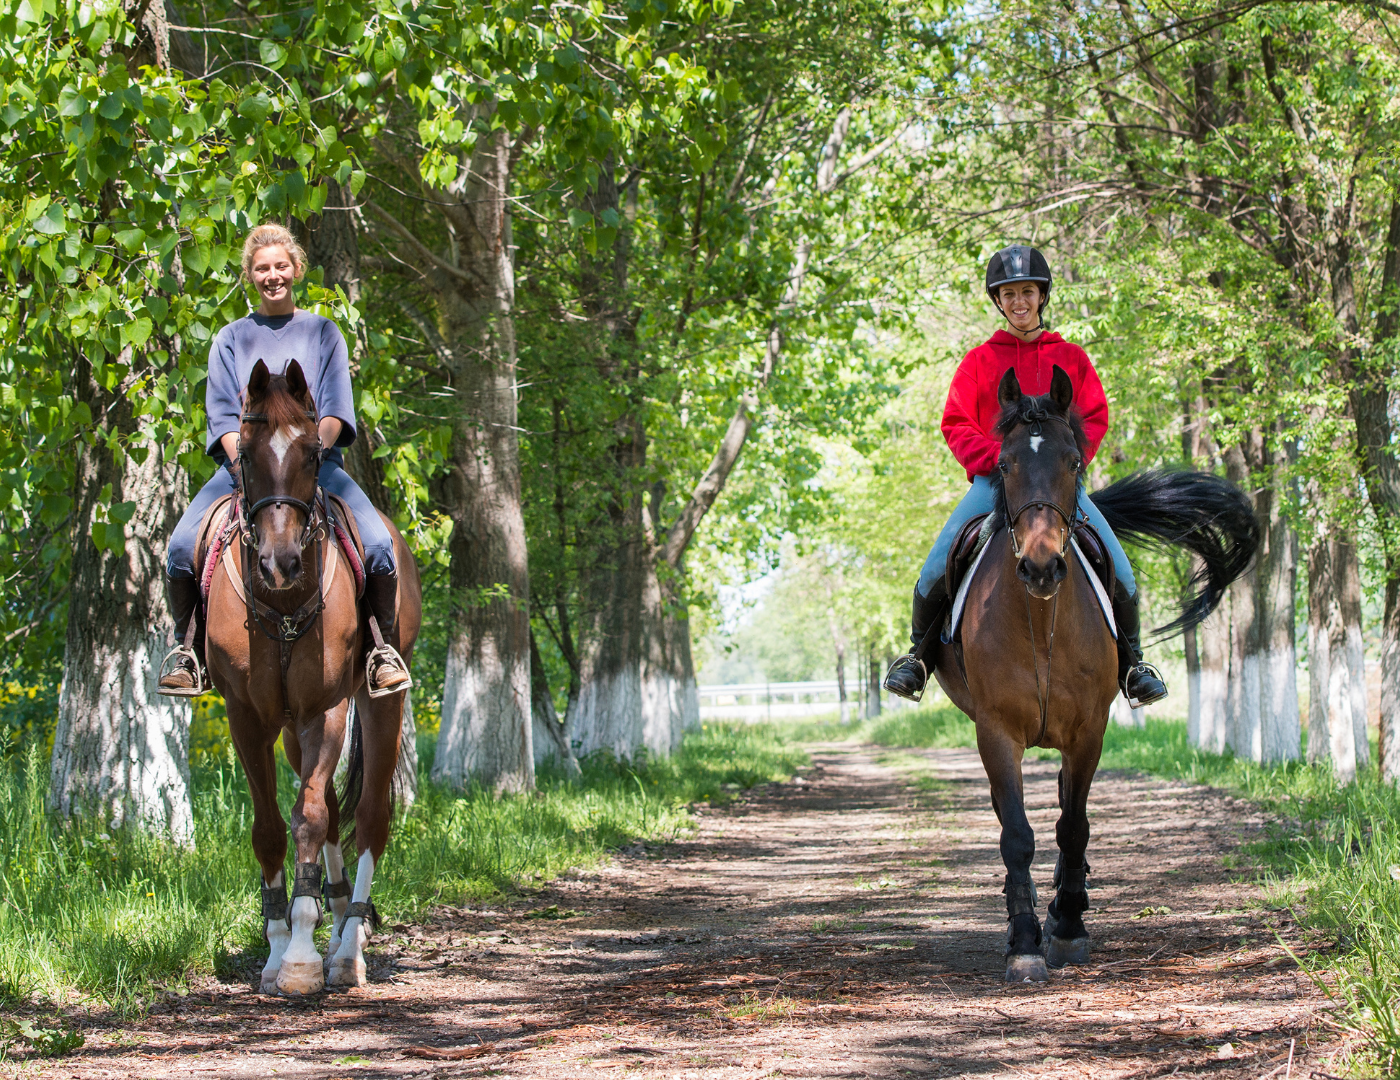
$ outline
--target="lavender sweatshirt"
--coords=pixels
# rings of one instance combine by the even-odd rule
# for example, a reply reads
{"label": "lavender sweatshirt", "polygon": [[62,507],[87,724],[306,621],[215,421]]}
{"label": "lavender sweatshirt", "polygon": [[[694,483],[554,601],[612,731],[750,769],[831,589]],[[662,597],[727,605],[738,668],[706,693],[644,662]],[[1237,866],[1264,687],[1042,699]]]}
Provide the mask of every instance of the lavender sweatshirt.
{"label": "lavender sweatshirt", "polygon": [[216,336],[210,350],[206,391],[206,410],[208,423],[207,452],[222,464],[226,458],[219,440],[225,434],[240,431],[242,396],[257,360],[264,360],[272,374],[282,374],[290,360],[296,359],[300,364],[321,417],[333,416],[342,421],[343,428],[336,445],[341,448],[352,444],[356,437],[353,400],[346,342],[334,321],[300,308],[288,316],[267,317],[256,312],[227,324]]}

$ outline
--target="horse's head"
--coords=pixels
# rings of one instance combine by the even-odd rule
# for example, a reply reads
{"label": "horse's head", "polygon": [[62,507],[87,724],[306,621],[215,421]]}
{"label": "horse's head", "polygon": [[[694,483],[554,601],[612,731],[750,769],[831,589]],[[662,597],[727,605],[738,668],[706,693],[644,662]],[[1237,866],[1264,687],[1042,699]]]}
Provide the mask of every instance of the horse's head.
{"label": "horse's head", "polygon": [[1066,559],[1077,506],[1077,487],[1084,460],[1084,436],[1078,417],[1072,411],[1073,387],[1067,374],[1056,364],[1048,395],[1024,396],[1013,368],[1005,372],[999,387],[999,401],[1003,410],[995,431],[1003,438],[998,464],[1006,516],[1017,561],[1017,574],[1032,595],[1045,600],[1053,597],[1069,571]]}
{"label": "horse's head", "polygon": [[265,363],[260,359],[250,375],[240,430],[239,455],[246,536],[256,550],[261,578],[273,590],[289,589],[300,580],[303,567],[302,552],[311,539],[321,448],[314,403],[300,365],[292,359],[283,375],[271,375]]}

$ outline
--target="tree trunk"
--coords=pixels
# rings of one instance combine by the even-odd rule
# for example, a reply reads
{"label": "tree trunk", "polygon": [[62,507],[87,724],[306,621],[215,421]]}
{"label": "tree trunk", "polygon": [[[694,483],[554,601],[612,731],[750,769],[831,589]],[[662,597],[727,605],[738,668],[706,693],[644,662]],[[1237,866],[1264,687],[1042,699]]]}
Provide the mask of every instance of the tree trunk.
{"label": "tree trunk", "polygon": [[[307,222],[307,254],[312,265],[323,267],[323,284],[331,288],[340,287],[351,304],[358,307],[362,299],[360,253],[357,229],[358,210],[350,186],[327,179],[329,190],[324,211]],[[357,439],[345,451],[345,468],[377,509],[392,518],[393,505],[383,478],[383,470],[372,454],[383,443],[373,428],[358,418]],[[411,689],[404,699],[400,751],[391,787],[394,804],[406,810],[417,800],[418,760]],[[353,363],[359,364],[362,336],[350,336]]]}
{"label": "tree trunk", "polygon": [[[1359,560],[1354,546],[1334,536],[1319,536],[1308,555],[1309,593],[1308,635],[1310,671],[1310,699],[1307,761],[1314,763],[1329,760],[1339,782],[1345,784],[1354,780],[1359,762],[1364,761],[1365,721],[1364,657],[1361,652]],[[1362,746],[1357,745],[1357,728],[1361,730]],[[1358,671],[1354,665],[1359,662],[1364,666]]]}
{"label": "tree trunk", "polygon": [[[1259,712],[1259,646],[1257,608],[1261,556],[1230,586],[1229,597],[1231,617],[1229,625],[1230,643],[1227,696],[1227,738],[1229,747],[1236,756],[1258,761],[1262,759],[1262,736]],[[1249,462],[1242,448],[1233,446],[1225,455],[1229,478],[1249,492],[1257,514],[1261,497],[1250,474]]]}
{"label": "tree trunk", "polygon": [[[505,128],[480,132],[456,207],[462,264],[459,277],[438,269],[441,332],[439,350],[450,363],[458,403],[447,476],[441,486],[442,506],[455,525],[450,539],[452,603],[442,713],[434,770],[436,780],[461,788],[473,780],[497,792],[528,790],[534,787],[528,609],[529,587],[518,450],[513,258],[508,200],[510,141]],[[489,123],[491,108],[480,118]]]}
{"label": "tree trunk", "polygon": [[1301,733],[1296,678],[1295,613],[1297,544],[1296,534],[1284,513],[1282,493],[1278,490],[1280,470],[1288,463],[1289,450],[1275,434],[1264,448],[1271,483],[1262,488],[1257,510],[1264,534],[1260,551],[1256,608],[1259,650],[1259,720],[1261,759],[1265,764],[1299,758]]}
{"label": "tree trunk", "polygon": [[530,635],[532,736],[534,760],[537,767],[547,760],[556,759],[564,767],[566,774],[572,777],[580,775],[581,770],[571,746],[567,730],[557,715],[542,659],[532,630]]}
{"label": "tree trunk", "polygon": [[[98,438],[79,444],[76,481],[77,541],[73,557],[64,671],[52,756],[49,804],[62,814],[93,813],[115,826],[138,825],[167,834],[183,845],[193,844],[194,832],[188,772],[189,703],[155,695],[158,666],[169,645],[161,552],[185,500],[185,474],[156,447],[131,447],[113,457],[104,435],[133,435],[138,427],[124,392],[109,396],[98,388],[85,357],[79,362],[78,391],[98,421]],[[126,528],[109,520],[102,525],[109,551],[98,550],[90,531],[106,512],[101,493],[110,484],[110,504],[136,504]]]}
{"label": "tree trunk", "polygon": [[865,715],[867,719],[878,717],[881,713],[880,686],[880,665],[872,650],[866,664],[867,673],[866,704]]}
{"label": "tree trunk", "polygon": [[1188,740],[1191,745],[1213,753],[1223,753],[1229,744],[1228,733],[1228,696],[1231,635],[1230,598],[1228,594],[1219,607],[1206,621],[1192,631],[1189,638],[1189,647],[1194,650],[1196,665],[1195,672],[1188,672],[1190,711],[1188,718]]}
{"label": "tree trunk", "polygon": [[849,706],[845,682],[845,652],[844,643],[839,636],[835,634],[833,625],[833,633],[835,648],[835,669],[839,708],[839,717],[840,723],[845,724],[849,722]]}

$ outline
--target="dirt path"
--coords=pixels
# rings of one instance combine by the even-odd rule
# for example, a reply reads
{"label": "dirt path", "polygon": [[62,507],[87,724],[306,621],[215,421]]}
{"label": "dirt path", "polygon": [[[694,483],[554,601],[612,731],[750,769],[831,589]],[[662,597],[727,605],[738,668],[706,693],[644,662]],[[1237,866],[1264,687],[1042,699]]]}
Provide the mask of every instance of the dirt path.
{"label": "dirt path", "polygon": [[[564,880],[509,910],[441,910],[432,925],[395,928],[378,938],[368,987],[300,1003],[259,996],[248,984],[216,983],[138,1024],[90,1032],[86,1049],[41,1071],[52,1077],[466,1077],[878,1077],[950,1075],[1300,1077],[1328,1068],[1327,1029],[1316,1022],[1320,996],[1279,950],[1274,933],[1295,934],[1285,914],[1267,911],[1256,888],[1238,882],[1242,840],[1262,827],[1248,807],[1207,789],[1122,774],[1102,774],[1090,800],[1094,965],[1054,975],[1046,988],[1001,983],[1004,924],[996,825],[975,751],[883,752],[824,745],[799,779],[751,792],[727,809],[704,812],[698,832],[670,845],[624,852],[608,867]],[[1054,860],[1055,766],[1029,762],[1026,788],[1039,846],[1035,871],[1045,907]],[[525,917],[551,907],[568,918]]]}

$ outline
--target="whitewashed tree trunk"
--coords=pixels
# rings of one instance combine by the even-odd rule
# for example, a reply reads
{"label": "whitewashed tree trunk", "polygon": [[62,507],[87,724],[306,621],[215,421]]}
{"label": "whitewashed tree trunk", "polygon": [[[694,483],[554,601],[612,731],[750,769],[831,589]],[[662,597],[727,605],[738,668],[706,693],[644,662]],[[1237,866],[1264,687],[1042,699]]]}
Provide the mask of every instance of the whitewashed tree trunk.
{"label": "whitewashed tree trunk", "polygon": [[1336,536],[1320,536],[1309,552],[1309,617],[1310,703],[1307,755],[1309,762],[1329,761],[1340,783],[1350,783],[1370,755],[1366,740],[1366,690],[1360,622],[1361,614],[1359,561],[1355,546]]}
{"label": "whitewashed tree trunk", "polygon": [[567,729],[558,717],[536,640],[532,631],[530,636],[532,693],[531,704],[534,760],[537,767],[552,758],[561,762],[568,776],[578,776],[581,770],[571,746]]}
{"label": "whitewashed tree trunk", "polygon": [[[1229,677],[1227,691],[1227,738],[1229,749],[1237,756],[1257,761],[1262,759],[1262,736],[1259,713],[1259,649],[1257,607],[1259,563],[1257,558],[1247,571],[1231,585],[1229,598],[1231,614],[1230,627]],[[1260,499],[1249,476],[1249,467],[1241,448],[1235,447],[1227,451],[1226,458],[1230,478],[1252,492],[1256,510]]]}
{"label": "whitewashed tree trunk", "polygon": [[1230,652],[1230,609],[1228,594],[1215,612],[1191,633],[1191,644],[1194,648],[1195,668],[1188,672],[1189,707],[1188,724],[1188,740],[1191,745],[1213,753],[1223,753],[1228,746],[1228,692]]}
{"label": "whitewashed tree trunk", "polygon": [[[78,538],[73,558],[64,670],[51,764],[49,805],[64,815],[96,813],[105,824],[141,826],[167,835],[183,845],[193,844],[194,833],[188,770],[189,702],[156,696],[156,677],[171,626],[164,596],[163,555],[167,538],[185,501],[183,472],[156,447],[134,448],[117,462],[100,436],[95,447],[79,444],[76,491]],[[79,367],[79,386],[101,428],[131,434],[137,427],[124,394],[108,395],[98,389],[85,360]],[[125,528],[125,552],[98,551],[89,532],[101,508],[98,496],[109,483],[112,503],[135,503],[135,511]]]}
{"label": "whitewashed tree trunk", "polygon": [[1279,469],[1288,462],[1285,446],[1270,446],[1267,451],[1273,482],[1264,491],[1259,514],[1264,533],[1258,578],[1259,590],[1255,617],[1259,620],[1261,761],[1268,763],[1297,759],[1300,755],[1301,725],[1296,678],[1297,661],[1295,644],[1297,535],[1284,513],[1282,493],[1277,490]]}
{"label": "whitewashed tree trunk", "polygon": [[[432,337],[437,351],[451,371],[458,404],[447,477],[441,487],[443,508],[453,520],[450,574],[453,605],[434,778],[457,787],[475,781],[496,792],[529,790],[534,787],[529,646],[529,586],[518,446],[513,257],[508,196],[511,142],[506,128],[481,132],[459,183],[442,195],[453,201],[441,208],[455,229],[460,256],[456,274],[442,260],[432,263],[429,276],[436,286],[440,319]],[[489,123],[494,107],[482,104],[479,119]]]}

